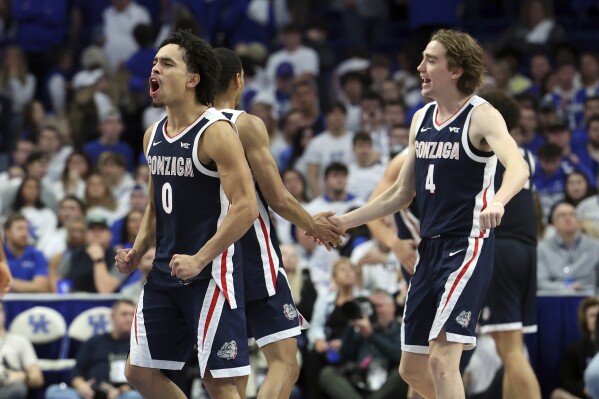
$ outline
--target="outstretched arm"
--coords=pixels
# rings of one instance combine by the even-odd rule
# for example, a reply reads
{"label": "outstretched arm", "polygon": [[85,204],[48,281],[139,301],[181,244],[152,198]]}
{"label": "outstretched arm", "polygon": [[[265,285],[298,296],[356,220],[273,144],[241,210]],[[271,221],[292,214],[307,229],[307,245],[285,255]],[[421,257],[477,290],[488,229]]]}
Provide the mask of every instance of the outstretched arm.
{"label": "outstretched arm", "polygon": [[420,110],[414,116],[410,132],[409,148],[402,168],[397,180],[386,190],[380,195],[365,205],[355,210],[337,218],[333,217],[331,220],[347,229],[357,226],[382,217],[388,215],[408,206],[413,199],[415,191],[415,150],[414,146],[415,136],[415,128],[416,122],[419,118]]}
{"label": "outstretched arm", "polygon": [[[304,229],[307,233],[323,243],[337,244],[341,231],[324,217],[314,219],[291,194],[285,187],[282,181],[276,163],[270,154],[268,133],[264,124],[259,118],[248,114],[241,114],[237,122],[240,137],[249,165],[261,191],[269,205],[275,212],[290,222]],[[332,212],[325,215],[331,216]]]}
{"label": "outstretched arm", "polygon": [[191,278],[200,273],[202,269],[237,240],[247,231],[258,216],[255,190],[249,167],[244,156],[243,148],[239,139],[229,123],[225,122],[217,122],[207,128],[201,139],[201,144],[198,150],[198,157],[202,163],[207,164],[213,161],[216,165],[223,190],[230,203],[230,208],[213,237],[193,256],[175,254],[170,263],[172,275],[184,280]]}

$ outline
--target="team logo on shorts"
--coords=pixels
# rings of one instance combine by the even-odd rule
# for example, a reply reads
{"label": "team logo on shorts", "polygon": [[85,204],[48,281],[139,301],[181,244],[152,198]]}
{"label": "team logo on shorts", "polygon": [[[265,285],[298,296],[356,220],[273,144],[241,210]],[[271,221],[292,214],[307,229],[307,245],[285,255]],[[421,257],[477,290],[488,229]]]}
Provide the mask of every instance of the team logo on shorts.
{"label": "team logo on shorts", "polygon": [[464,328],[467,328],[470,322],[471,318],[471,311],[463,311],[456,317],[456,322]]}
{"label": "team logo on shorts", "polygon": [[284,304],[283,309],[284,314],[287,319],[292,320],[296,318],[297,316],[297,312],[296,307],[290,304]]}
{"label": "team logo on shorts", "polygon": [[236,342],[233,340],[229,342],[225,342],[221,349],[217,352],[217,356],[222,359],[231,360],[236,358],[238,352],[238,348]]}

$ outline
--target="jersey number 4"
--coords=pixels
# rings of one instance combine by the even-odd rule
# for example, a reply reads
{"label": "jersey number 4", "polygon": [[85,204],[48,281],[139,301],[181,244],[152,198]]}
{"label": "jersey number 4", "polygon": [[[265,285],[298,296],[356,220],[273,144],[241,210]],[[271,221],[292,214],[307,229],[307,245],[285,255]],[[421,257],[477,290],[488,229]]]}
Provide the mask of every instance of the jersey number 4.
{"label": "jersey number 4", "polygon": [[162,193],[161,191],[162,205],[164,210],[167,214],[171,214],[173,206],[172,190],[172,186],[167,181],[162,187]]}
{"label": "jersey number 4", "polygon": [[435,185],[433,177],[434,175],[434,164],[430,164],[428,168],[428,172],[426,178],[425,185],[425,189],[430,192],[434,194],[435,190]]}

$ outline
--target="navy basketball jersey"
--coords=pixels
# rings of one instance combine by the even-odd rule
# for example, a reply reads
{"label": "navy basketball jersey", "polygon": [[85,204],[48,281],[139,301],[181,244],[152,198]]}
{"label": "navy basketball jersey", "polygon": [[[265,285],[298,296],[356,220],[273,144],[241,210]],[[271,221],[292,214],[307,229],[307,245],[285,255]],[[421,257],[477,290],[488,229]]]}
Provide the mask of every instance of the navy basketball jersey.
{"label": "navy basketball jersey", "polygon": [[[154,266],[165,285],[172,286],[184,283],[177,278],[170,276],[171,270],[169,264],[174,254],[194,255],[213,237],[226,214],[230,205],[221,185],[218,172],[207,168],[198,159],[198,148],[202,134],[213,123],[219,120],[227,120],[221,113],[213,108],[209,108],[201,116],[182,132],[172,138],[167,135],[166,128],[168,121],[166,117],[155,124],[147,149],[146,155],[153,184],[156,221],[156,254]],[[243,298],[243,292],[240,245],[236,242],[205,267],[195,279],[209,279],[213,277],[232,308],[236,308],[238,299]]]}
{"label": "navy basketball jersey", "polygon": [[[533,195],[534,188],[533,181],[535,170],[535,161],[530,151],[523,148],[519,148],[528,166],[530,175],[528,180],[525,185],[505,206],[505,212],[502,218],[501,224],[495,230],[495,236],[497,239],[504,238],[510,238],[519,240],[529,244],[535,245],[537,241],[536,226],[536,208]],[[497,190],[503,179],[505,169],[501,163],[498,163],[495,178],[495,184]]]}
{"label": "navy basketball jersey", "polygon": [[[259,215],[250,228],[240,239],[244,271],[245,300],[250,301],[265,298],[276,294],[276,286],[279,269],[283,265],[278,240],[273,221],[270,216],[268,205],[257,183],[255,182]],[[235,124],[242,111],[227,109],[222,109],[222,114]]]}
{"label": "navy basketball jersey", "polygon": [[420,219],[420,229],[422,237],[448,236],[485,237],[489,236],[489,231],[480,231],[479,214],[489,205],[495,194],[494,176],[497,162],[496,156],[491,152],[484,152],[475,148],[470,141],[468,133],[471,115],[475,108],[487,101],[477,96],[472,96],[456,114],[441,124],[436,123],[437,107],[434,101],[423,108],[416,126],[415,139],[416,169],[416,195]]}

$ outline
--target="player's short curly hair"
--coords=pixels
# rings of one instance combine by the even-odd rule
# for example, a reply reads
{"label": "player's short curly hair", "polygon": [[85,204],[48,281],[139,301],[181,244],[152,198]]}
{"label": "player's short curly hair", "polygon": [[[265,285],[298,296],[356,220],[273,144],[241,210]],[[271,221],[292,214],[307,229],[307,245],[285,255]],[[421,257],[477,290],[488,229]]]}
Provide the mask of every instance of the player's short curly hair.
{"label": "player's short curly hair", "polygon": [[183,59],[186,64],[189,71],[200,75],[200,83],[195,87],[197,101],[204,105],[212,105],[216,95],[217,84],[221,68],[220,64],[213,49],[204,41],[187,30],[178,30],[173,33],[158,46],[161,48],[169,44],[175,44],[184,49],[185,53]]}
{"label": "player's short curly hair", "polygon": [[453,30],[441,29],[432,34],[431,40],[441,43],[446,50],[446,56],[449,69],[460,68],[463,70],[463,74],[459,78],[457,86],[459,91],[467,95],[474,93],[482,84],[484,71],[483,60],[483,50],[479,43],[469,34]]}

